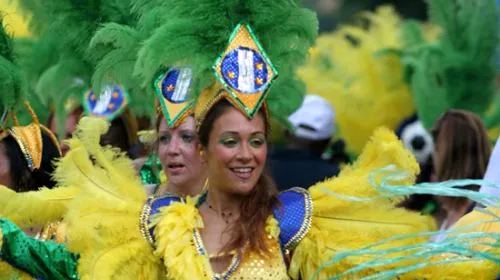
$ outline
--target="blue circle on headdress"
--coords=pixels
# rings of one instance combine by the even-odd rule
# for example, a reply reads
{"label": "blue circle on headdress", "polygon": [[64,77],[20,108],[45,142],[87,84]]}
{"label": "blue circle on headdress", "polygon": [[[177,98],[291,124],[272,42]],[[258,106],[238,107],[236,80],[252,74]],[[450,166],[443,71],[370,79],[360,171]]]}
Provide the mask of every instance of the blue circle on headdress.
{"label": "blue circle on headdress", "polygon": [[[123,107],[126,102],[126,98],[122,88],[116,85],[114,85],[107,88],[110,92],[106,93],[106,89],[105,90],[100,96],[96,96],[93,90],[90,90],[87,96],[87,101],[89,110],[92,115],[102,117],[108,117],[112,115],[118,111],[123,108]],[[109,94],[109,96],[106,95]]]}
{"label": "blue circle on headdress", "polygon": [[267,64],[262,55],[257,51],[253,49],[245,47],[238,47],[227,54],[222,60],[221,69],[222,75],[226,83],[231,87],[243,93],[251,94],[259,92],[265,89],[268,83],[269,74],[268,71]]}
{"label": "blue circle on headdress", "polygon": [[[177,104],[186,102],[189,96],[188,97],[189,88],[191,84],[192,75],[190,69],[186,68],[179,69],[175,68],[167,73],[161,82],[161,91],[164,98],[170,102]],[[183,82],[178,79],[187,79]]]}

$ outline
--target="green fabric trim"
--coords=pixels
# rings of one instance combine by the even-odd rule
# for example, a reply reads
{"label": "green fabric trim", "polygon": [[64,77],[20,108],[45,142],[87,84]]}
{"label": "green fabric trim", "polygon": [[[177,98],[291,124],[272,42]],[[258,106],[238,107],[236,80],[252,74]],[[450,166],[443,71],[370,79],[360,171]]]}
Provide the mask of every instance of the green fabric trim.
{"label": "green fabric trim", "polygon": [[11,222],[5,219],[0,219],[0,228],[3,234],[3,244],[0,253],[0,258],[15,267],[31,275],[36,278],[59,280],[74,280],[79,279],[77,271],[77,267],[79,256],[70,252],[64,245],[55,243],[51,241],[41,241],[28,236],[18,227]]}
{"label": "green fabric trim", "polygon": [[157,185],[161,184],[159,173],[161,170],[161,165],[159,159],[159,158],[154,155],[150,155],[148,159],[144,164],[140,170],[139,172],[141,180],[143,184],[148,185],[154,184]]}

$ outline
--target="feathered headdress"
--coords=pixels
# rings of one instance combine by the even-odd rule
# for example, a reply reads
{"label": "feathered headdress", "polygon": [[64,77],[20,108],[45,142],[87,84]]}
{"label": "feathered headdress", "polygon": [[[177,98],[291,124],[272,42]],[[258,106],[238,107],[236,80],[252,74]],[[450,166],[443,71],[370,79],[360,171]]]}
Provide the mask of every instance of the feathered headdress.
{"label": "feathered headdress", "polygon": [[[85,2],[68,0],[50,2],[41,4],[33,0],[21,0],[21,7],[32,15],[30,26],[40,38],[35,44],[30,58],[25,60],[31,78],[36,81],[36,89],[46,103],[54,103],[55,111],[61,125],[69,106],[68,101],[71,100],[72,108],[79,105],[83,106],[87,114],[105,118],[111,120],[122,112],[125,106],[138,115],[143,116],[145,106],[141,104],[143,93],[139,91],[132,91],[125,86],[112,81],[98,89],[91,88],[91,76],[94,71],[95,62],[92,55],[87,50],[91,39],[98,28],[103,24],[113,22],[124,24],[134,24],[135,19],[130,9],[131,1],[102,0]],[[39,63],[34,59],[38,57],[48,57]],[[57,56],[45,55],[49,51]],[[135,103],[141,105],[136,107]]]}
{"label": "feathered headdress", "polygon": [[[40,168],[43,150],[42,131],[49,135],[55,146],[59,147],[58,143],[53,134],[46,128],[39,124],[37,116],[32,110],[29,104],[25,99],[28,89],[27,82],[22,72],[15,62],[13,42],[4,29],[2,20],[0,22],[0,104],[1,112],[0,140],[10,136],[15,140],[26,160],[28,168],[32,170]],[[24,103],[33,120],[29,125],[21,126],[18,121],[16,114]],[[14,122],[14,126],[8,125],[8,121]]]}
{"label": "feathered headdress", "polygon": [[[216,99],[226,98],[250,118],[266,100],[273,116],[289,116],[301,103],[305,88],[301,81],[296,78],[295,70],[306,61],[308,49],[314,41],[317,33],[317,20],[314,13],[301,7],[297,1],[243,1],[239,0],[223,1],[186,0],[181,3],[177,1],[163,1],[161,6],[155,8],[155,12],[146,13],[140,20],[145,26],[152,26],[154,22],[161,23],[144,42],[139,52],[135,71],[147,85],[157,80],[159,70],[173,68],[182,69],[189,68],[192,77],[190,89],[192,98],[197,100],[195,114],[199,124],[204,116]],[[138,11],[148,11],[150,3],[143,1],[135,5]],[[278,74],[279,78],[270,86]]]}
{"label": "feathered headdress", "polygon": [[443,30],[437,43],[419,42],[419,30],[414,28],[413,38],[406,38],[416,43],[404,51],[405,72],[413,94],[413,98],[419,117],[427,129],[431,128],[442,113],[451,108],[463,109],[483,115],[490,106],[495,92],[495,53],[498,41],[498,22],[497,7],[494,0],[435,0],[429,2],[429,11],[431,22],[440,26]]}
{"label": "feathered headdress", "polygon": [[[165,69],[157,74],[163,78],[159,78],[153,83],[147,84],[141,81],[139,77],[133,74],[138,52],[143,42],[160,23],[154,24],[147,20],[163,3],[155,3],[155,9],[144,9],[145,7],[132,6],[131,13],[135,20],[126,24],[121,24],[114,22],[105,24],[93,35],[88,51],[92,60],[96,66],[92,78],[92,87],[98,89],[112,82],[123,84],[133,92],[140,92],[141,94],[134,97],[134,107],[137,113],[153,116],[155,106],[154,97],[149,88],[154,88],[164,115],[171,127],[179,125],[186,116],[192,113],[192,102],[178,98],[172,102],[163,96],[170,94],[178,97],[182,96],[177,88],[173,89],[163,84],[167,82],[174,83],[180,82],[179,78],[190,81],[190,76],[187,80],[186,72],[181,69]],[[155,1],[149,1],[145,6],[152,4]],[[142,5],[139,1],[135,5]],[[179,77],[179,73],[185,74]],[[187,90],[186,87],[179,87]]]}

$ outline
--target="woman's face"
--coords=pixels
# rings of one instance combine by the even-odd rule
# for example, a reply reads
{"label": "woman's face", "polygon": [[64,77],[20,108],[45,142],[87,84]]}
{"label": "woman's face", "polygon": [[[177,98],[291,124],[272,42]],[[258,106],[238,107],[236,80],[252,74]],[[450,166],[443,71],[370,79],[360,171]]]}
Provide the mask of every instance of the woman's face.
{"label": "woman's face", "polygon": [[209,176],[209,180],[211,187],[220,188],[227,192],[235,194],[247,194],[254,188],[263,171],[265,165],[267,152],[267,143],[264,119],[260,114],[250,120],[235,108],[229,107],[214,123],[209,136],[208,146],[205,155],[208,167]]}
{"label": "woman's face", "polygon": [[3,141],[0,141],[0,185],[3,185],[8,187],[12,187],[13,184],[12,179],[10,175],[10,162],[7,156],[6,151],[6,147]]}
{"label": "woman's face", "polygon": [[204,165],[199,153],[200,149],[200,145],[197,137],[196,130],[195,121],[193,117],[189,117],[180,125],[173,129],[169,127],[165,118],[161,119],[158,133],[159,137],[158,154],[163,169],[168,178],[169,183],[182,186],[182,185],[195,183],[199,180],[203,173]]}

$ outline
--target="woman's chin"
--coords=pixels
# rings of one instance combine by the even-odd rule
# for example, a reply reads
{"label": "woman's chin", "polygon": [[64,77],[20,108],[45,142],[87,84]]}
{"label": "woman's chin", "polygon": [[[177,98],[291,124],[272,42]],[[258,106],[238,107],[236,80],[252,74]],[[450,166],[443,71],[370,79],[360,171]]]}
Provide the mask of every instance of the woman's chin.
{"label": "woman's chin", "polygon": [[256,184],[256,182],[250,181],[248,182],[240,182],[233,185],[232,188],[234,194],[245,196],[251,193],[254,188],[255,188]]}

